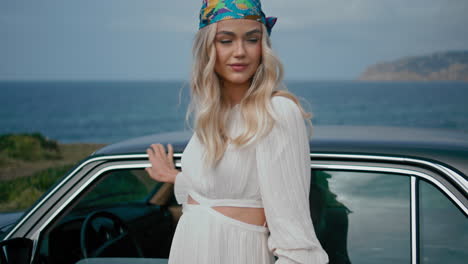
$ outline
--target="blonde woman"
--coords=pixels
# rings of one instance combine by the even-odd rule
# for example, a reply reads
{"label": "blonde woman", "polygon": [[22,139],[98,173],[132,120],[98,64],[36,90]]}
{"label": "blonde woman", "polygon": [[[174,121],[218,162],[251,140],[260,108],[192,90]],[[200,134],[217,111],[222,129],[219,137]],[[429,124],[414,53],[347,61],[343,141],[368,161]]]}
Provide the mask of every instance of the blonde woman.
{"label": "blonde woman", "polygon": [[269,36],[277,18],[265,17],[258,0],[203,0],[200,16],[200,28],[195,38],[193,49],[194,57],[191,85],[191,101],[187,115],[194,114],[194,133],[181,156],[182,171],[175,170],[172,157],[173,153],[172,145],[168,145],[168,151],[160,144],[153,144],[147,151],[152,166],[146,169],[152,178],[159,181],[173,183],[177,202],[183,205],[183,214],[179,221],[172,243],[169,259],[170,264],[219,264],[250,263],[254,264],[319,263],[328,263],[328,256],[317,239],[311,219],[309,206],[310,178],[309,137],[305,120],[310,124],[310,115],[304,111],[295,96],[281,88],[283,74],[282,65],[272,51]]}

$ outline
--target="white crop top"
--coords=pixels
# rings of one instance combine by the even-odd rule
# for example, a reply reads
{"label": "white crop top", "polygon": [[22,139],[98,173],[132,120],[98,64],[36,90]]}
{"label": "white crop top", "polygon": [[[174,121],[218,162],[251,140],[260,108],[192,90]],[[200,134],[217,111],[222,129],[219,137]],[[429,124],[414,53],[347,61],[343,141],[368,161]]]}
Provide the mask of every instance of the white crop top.
{"label": "white crop top", "polygon": [[[297,263],[311,264],[328,263],[328,255],[323,249],[316,236],[310,214],[309,202],[310,182],[310,149],[304,120],[297,105],[291,99],[281,96],[273,96],[272,102],[273,109],[277,115],[277,119],[270,133],[252,145],[240,148],[230,144],[216,168],[205,168],[202,158],[202,146],[194,132],[182,155],[181,162],[182,171],[176,177],[174,190],[176,198],[179,204],[186,204],[189,193],[195,200],[201,200],[211,206],[264,207],[270,235],[268,242],[268,247],[278,258],[276,264]],[[228,132],[232,138],[242,133],[243,125],[239,105],[235,105],[230,111]]]}

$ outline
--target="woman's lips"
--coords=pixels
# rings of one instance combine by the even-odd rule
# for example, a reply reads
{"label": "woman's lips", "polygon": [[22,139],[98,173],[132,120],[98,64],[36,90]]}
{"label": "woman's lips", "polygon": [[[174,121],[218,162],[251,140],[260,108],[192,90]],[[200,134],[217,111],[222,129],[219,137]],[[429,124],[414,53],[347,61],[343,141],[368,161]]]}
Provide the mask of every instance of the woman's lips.
{"label": "woman's lips", "polygon": [[238,72],[243,71],[249,66],[246,64],[231,64],[229,65],[234,71]]}

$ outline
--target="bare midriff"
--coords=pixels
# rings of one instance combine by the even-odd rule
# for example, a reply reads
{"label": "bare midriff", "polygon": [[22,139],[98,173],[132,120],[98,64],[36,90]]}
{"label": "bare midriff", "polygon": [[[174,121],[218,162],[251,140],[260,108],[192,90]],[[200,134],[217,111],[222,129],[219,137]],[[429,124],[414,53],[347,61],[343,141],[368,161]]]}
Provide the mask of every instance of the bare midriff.
{"label": "bare midriff", "polygon": [[[266,219],[263,208],[238,207],[228,206],[214,206],[213,209],[221,213],[226,216],[245,223],[262,226],[266,225]],[[200,204],[189,195],[188,198],[188,204]]]}

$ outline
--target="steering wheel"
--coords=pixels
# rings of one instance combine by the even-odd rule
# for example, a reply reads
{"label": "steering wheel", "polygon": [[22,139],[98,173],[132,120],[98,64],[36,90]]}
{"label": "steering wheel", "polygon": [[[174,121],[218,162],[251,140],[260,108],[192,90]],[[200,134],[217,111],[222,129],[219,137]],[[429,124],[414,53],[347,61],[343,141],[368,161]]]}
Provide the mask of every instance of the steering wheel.
{"label": "steering wheel", "polygon": [[[142,251],[133,236],[131,236],[127,225],[115,214],[105,211],[97,211],[88,215],[85,219],[81,228],[80,235],[80,246],[83,258],[96,257],[143,257]],[[89,249],[93,246],[93,250]]]}

